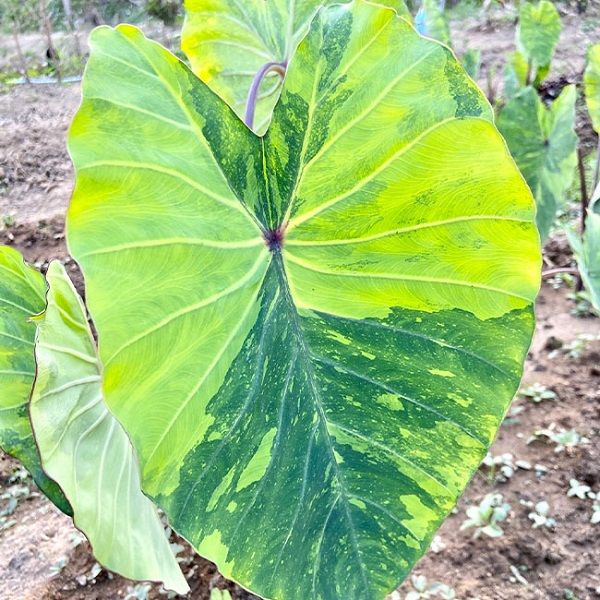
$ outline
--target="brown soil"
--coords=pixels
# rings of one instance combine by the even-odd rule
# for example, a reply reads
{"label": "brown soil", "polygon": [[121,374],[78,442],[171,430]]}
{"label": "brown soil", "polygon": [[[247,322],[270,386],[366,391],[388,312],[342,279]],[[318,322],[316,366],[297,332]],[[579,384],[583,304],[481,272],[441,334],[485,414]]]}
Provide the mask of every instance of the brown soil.
{"label": "brown soil", "polygon": [[[581,600],[600,598],[600,525],[590,525],[591,502],[566,497],[570,479],[576,478],[600,493],[600,342],[591,342],[579,359],[572,359],[564,352],[551,349],[569,343],[580,333],[600,335],[600,318],[574,318],[568,288],[555,289],[546,282],[537,303],[538,327],[526,368],[525,385],[538,382],[555,391],[559,399],[538,404],[517,397],[511,414],[501,429],[491,454],[513,453],[515,459],[547,467],[546,475],[537,476],[534,470],[518,470],[507,483],[493,482],[482,469],[472,480],[457,508],[438,533],[444,549],[431,550],[416,567],[415,572],[452,586],[461,600],[561,599],[569,589]],[[0,97],[0,217],[11,215],[16,223],[0,231],[0,244],[11,244],[21,250],[27,259],[43,270],[51,259],[63,260],[82,292],[82,280],[65,247],[63,221],[71,186],[72,171],[64,143],[67,126],[79,102],[79,85],[68,86],[19,86]],[[91,550],[68,518],[58,512],[27,480],[32,492],[20,498],[15,512],[9,517],[15,524],[0,531],[0,600],[106,600],[125,597],[134,584],[104,571],[97,573]],[[562,81],[580,81],[585,46],[591,41],[600,39],[600,5],[590,1],[591,11],[585,21],[571,14],[563,15],[564,29],[552,77]],[[514,48],[514,28],[511,21],[494,16],[491,20],[469,19],[453,24],[455,45],[459,53],[467,46],[483,48],[484,72]],[[470,531],[460,531],[467,506],[476,504],[490,491],[500,492],[512,508],[503,537],[473,539]],[[189,599],[208,600],[211,588],[230,589],[235,600],[255,598],[218,575],[214,566],[186,549],[179,556],[192,589]],[[564,429],[575,429],[591,441],[569,452],[556,453],[551,445],[540,443],[526,444],[532,433],[553,423]],[[548,500],[556,527],[534,529],[522,500],[534,502]],[[553,239],[545,251],[549,266],[570,266],[571,262],[564,238]],[[0,496],[15,488],[10,479],[18,464],[4,455],[0,459]],[[154,585],[149,594],[150,599],[166,598]],[[528,584],[516,580],[510,566],[517,568]],[[579,126],[582,132],[590,130],[583,115]],[[9,500],[0,500],[0,512]],[[401,597],[411,586],[404,584]]]}
{"label": "brown soil", "polygon": [[12,217],[17,221],[38,221],[64,212],[69,197],[72,184],[72,167],[67,153],[65,140],[68,125],[79,103],[79,86],[16,86],[8,93],[0,96],[0,208],[0,218]]}

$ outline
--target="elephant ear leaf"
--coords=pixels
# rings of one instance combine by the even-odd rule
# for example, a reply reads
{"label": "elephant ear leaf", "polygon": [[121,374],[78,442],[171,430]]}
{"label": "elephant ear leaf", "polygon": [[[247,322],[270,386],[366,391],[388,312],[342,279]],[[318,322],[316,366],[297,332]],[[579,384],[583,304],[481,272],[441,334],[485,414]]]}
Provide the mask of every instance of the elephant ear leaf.
{"label": "elephant ear leaf", "polygon": [[594,129],[598,133],[600,133],[600,44],[596,44],[589,49],[588,56],[588,61],[584,76],[585,93],[588,110],[589,111]]}
{"label": "elephant ear leaf", "polygon": [[542,0],[536,4],[528,2],[522,3],[519,13],[519,22],[517,34],[518,47],[536,70],[550,65],[562,28],[559,14],[554,4],[549,0]]}
{"label": "elephant ear leaf", "polygon": [[567,230],[569,241],[576,258],[583,283],[590,296],[591,302],[598,314],[600,314],[600,183],[596,189],[591,199],[586,219],[586,226],[581,238],[573,230]]}
{"label": "elephant ear leaf", "polygon": [[494,124],[491,107],[446,46],[422,37],[392,10],[357,0],[320,10],[292,58],[269,131],[261,139],[178,60],[130,26],[94,32],[81,105],[68,143],[77,171],[77,183],[69,213],[68,243],[86,276],[88,304],[98,332],[107,403],[129,433],[140,458],[143,488],[170,517],[171,524],[226,575],[262,596],[279,600],[354,598],[380,600],[411,570],[481,461],[518,386],[533,329],[533,302],[538,288],[541,257],[531,195]]}
{"label": "elephant ear leaf", "polygon": [[[245,115],[247,99],[255,76],[266,65],[275,63],[285,65],[291,60],[300,41],[304,36],[315,13],[321,8],[338,2],[340,0],[274,0],[267,2],[263,0],[185,0],[186,17],[182,33],[182,49],[190,61],[194,73],[224,99],[242,119]],[[272,70],[260,86],[253,129],[260,134],[265,133],[271,118],[272,112],[281,92],[283,80],[277,70]],[[410,14],[403,0],[386,0],[380,3],[395,9],[402,16],[410,18]]]}
{"label": "elephant ear leaf", "polygon": [[0,445],[2,450],[18,459],[30,473],[38,486],[62,512],[70,514],[70,506],[55,482],[48,478],[42,468],[38,451],[33,437],[28,408],[35,375],[34,343],[36,327],[32,319],[45,309],[45,284],[43,276],[33,268],[26,265],[18,251],[3,245],[0,249]]}
{"label": "elephant ear leaf", "polygon": [[101,370],[83,305],[60,263],[52,262],[47,273],[49,286],[46,311],[38,321],[36,345],[37,376],[31,401],[31,419],[44,467],[64,491],[73,508],[75,524],[87,537],[99,562],[109,569],[131,579],[161,581],[169,589],[184,595],[189,589],[172,552],[156,508],[141,491],[138,462],[127,434],[105,406],[101,389]]}
{"label": "elephant ear leaf", "polygon": [[535,197],[537,205],[537,223],[542,239],[547,239],[558,209],[564,204],[567,192],[573,181],[577,159],[576,153],[577,143],[577,136],[575,132],[575,114],[576,90],[574,84],[565,87],[559,96],[550,107],[545,107],[534,88],[528,87],[509,100],[499,115],[498,126]]}

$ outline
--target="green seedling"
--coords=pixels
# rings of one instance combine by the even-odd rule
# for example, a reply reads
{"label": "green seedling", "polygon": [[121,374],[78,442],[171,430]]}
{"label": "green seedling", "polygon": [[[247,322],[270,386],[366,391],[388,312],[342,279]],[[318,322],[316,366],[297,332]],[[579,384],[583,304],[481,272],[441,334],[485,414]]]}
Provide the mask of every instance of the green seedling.
{"label": "green seedling", "polygon": [[481,466],[486,470],[491,481],[506,482],[513,476],[517,469],[531,470],[532,466],[529,462],[521,460],[515,460],[511,453],[506,453],[499,455],[493,455],[489,452],[484,459]]}
{"label": "green seedling", "polygon": [[422,575],[413,575],[411,578],[411,584],[414,589],[408,592],[404,598],[404,600],[424,600],[434,598],[441,598],[445,600],[454,600],[456,597],[454,590],[448,585],[438,582],[434,582],[430,583],[426,577]]}
{"label": "green seedling", "polygon": [[596,499],[595,499],[593,503],[593,511],[592,516],[590,522],[593,524],[599,524],[600,522],[600,500]]}
{"label": "green seedling", "polygon": [[528,514],[528,518],[533,522],[533,528],[545,527],[551,529],[555,527],[557,521],[549,516],[550,510],[550,504],[546,501],[541,501],[536,503],[533,510]]}
{"label": "green seedling", "polygon": [[502,536],[504,532],[499,523],[504,522],[507,518],[510,512],[511,508],[510,504],[504,502],[502,494],[496,493],[490,493],[485,496],[478,506],[472,506],[466,509],[467,518],[461,525],[461,530],[476,528],[473,537],[476,538],[485,535],[493,538]]}
{"label": "green seedling", "polygon": [[2,217],[2,221],[5,228],[9,229],[14,227],[16,223],[15,217],[12,215],[5,215]]}
{"label": "green seedling", "polygon": [[581,445],[588,444],[590,440],[580,434],[574,429],[568,430],[560,429],[556,430],[556,424],[552,423],[548,428],[537,430],[527,443],[531,443],[537,440],[546,440],[556,445],[555,452],[559,453],[565,451],[569,451]]}
{"label": "green seedling", "polygon": [[575,479],[571,479],[569,483],[570,486],[567,492],[567,497],[575,497],[581,499],[592,499],[596,498],[596,495],[588,485],[582,483]]}
{"label": "green seedling", "polygon": [[580,360],[588,350],[590,345],[600,340],[600,336],[591,334],[584,333],[579,335],[561,348],[561,352],[565,353],[571,360]]}
{"label": "green seedling", "polygon": [[536,382],[529,386],[520,390],[519,394],[535,403],[540,403],[549,400],[557,400],[557,394],[552,390],[541,384]]}
{"label": "green seedling", "polygon": [[552,277],[547,280],[553,289],[561,289],[562,287],[573,288],[576,283],[576,279],[572,274],[568,273],[559,273],[553,277]]}

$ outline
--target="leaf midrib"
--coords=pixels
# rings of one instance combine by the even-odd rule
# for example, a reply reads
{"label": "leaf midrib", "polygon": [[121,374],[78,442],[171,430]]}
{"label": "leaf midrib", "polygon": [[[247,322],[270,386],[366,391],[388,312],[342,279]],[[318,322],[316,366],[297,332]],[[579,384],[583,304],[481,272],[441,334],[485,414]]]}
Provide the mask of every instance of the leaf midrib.
{"label": "leaf midrib", "polygon": [[[327,449],[330,455],[330,460],[339,488],[337,497],[327,518],[328,521],[335,506],[339,500],[343,501],[345,514],[349,527],[350,540],[358,560],[365,593],[367,597],[372,588],[369,583],[368,574],[359,545],[355,526],[352,518],[349,500],[352,496],[348,491],[344,476],[335,456],[334,445],[329,429],[328,421],[322,403],[314,369],[311,360],[311,354],[308,348],[307,341],[300,322],[299,315],[292,297],[281,252],[275,252],[273,258],[273,264],[276,270],[283,299],[288,310],[289,320],[298,344],[297,358],[305,364],[305,372],[310,385],[314,402],[314,407],[323,431]],[[324,536],[327,525],[326,521],[323,531]]]}

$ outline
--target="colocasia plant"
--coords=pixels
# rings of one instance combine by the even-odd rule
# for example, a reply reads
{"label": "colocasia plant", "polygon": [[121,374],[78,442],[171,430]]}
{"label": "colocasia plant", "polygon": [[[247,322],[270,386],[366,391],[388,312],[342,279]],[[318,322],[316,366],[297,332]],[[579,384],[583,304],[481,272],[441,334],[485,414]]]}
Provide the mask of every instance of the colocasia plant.
{"label": "colocasia plant", "polygon": [[[45,280],[9,249],[0,251],[0,411],[2,444],[22,457],[54,502],[71,511],[103,565],[133,579],[163,581],[168,588],[184,593],[186,585],[164,535],[156,506],[164,511],[172,527],[226,575],[263,597],[290,600],[351,598],[380,600],[411,571],[486,453],[518,385],[534,325],[533,302],[539,286],[540,252],[533,199],[493,121],[492,108],[447,47],[419,35],[394,9],[361,0],[321,7],[315,2],[189,0],[183,43],[193,70],[131,25],[93,31],[81,105],[69,133],[69,148],[76,170],[76,185],[67,218],[68,246],[85,275],[87,307],[82,304],[60,265],[52,264]],[[97,332],[98,345],[90,333],[86,308]]]}
{"label": "colocasia plant", "polygon": [[508,100],[521,89],[530,85],[538,86],[548,75],[555,50],[562,28],[560,16],[556,7],[550,0],[541,0],[536,3],[522,2],[519,11],[519,20],[516,35],[517,51],[511,54],[504,70],[504,90],[505,96]]}
{"label": "colocasia plant", "polygon": [[[593,177],[593,186],[596,188],[592,194],[588,207],[583,206],[585,221],[581,236],[576,235],[573,231],[568,231],[569,240],[575,254],[583,283],[588,291],[591,302],[596,311],[600,314],[600,170],[600,142],[599,145]],[[596,44],[589,49],[588,56],[588,63],[584,75],[585,93],[587,106],[595,132],[600,135],[600,44]]]}
{"label": "colocasia plant", "polygon": [[561,92],[559,97],[550,105],[546,106],[533,86],[526,87],[509,100],[499,113],[498,126],[535,197],[537,206],[537,224],[543,241],[548,237],[558,209],[565,205],[567,193],[573,182],[577,161],[577,146],[578,140],[575,130],[575,107],[577,96],[575,85],[567,85]]}

